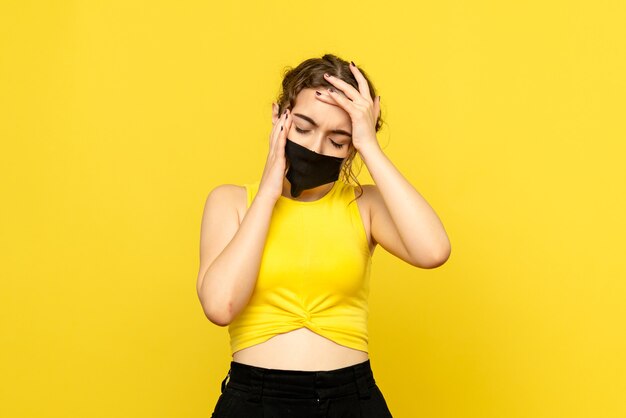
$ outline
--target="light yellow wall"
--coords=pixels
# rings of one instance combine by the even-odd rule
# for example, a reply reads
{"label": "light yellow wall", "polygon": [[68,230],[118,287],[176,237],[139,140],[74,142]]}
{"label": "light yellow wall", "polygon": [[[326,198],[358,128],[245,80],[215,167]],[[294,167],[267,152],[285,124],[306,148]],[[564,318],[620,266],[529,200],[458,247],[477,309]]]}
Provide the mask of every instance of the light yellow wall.
{"label": "light yellow wall", "polygon": [[[3,1],[0,7],[0,173],[2,177],[0,327],[0,417],[5,418],[209,417],[229,365],[228,332],[206,320],[196,295],[199,230],[204,200],[211,189],[221,183],[241,184],[260,177],[267,152],[271,108],[284,67],[330,51],[363,66],[382,95],[383,117],[388,121],[379,137],[385,153],[441,216],[453,245],[447,264],[435,270],[416,269],[378,248],[373,260],[370,329],[370,355],[376,379],[395,417],[462,418],[614,418],[626,416],[626,347],[625,182],[626,4],[622,1],[478,1],[392,2],[229,2],[79,1],[75,2]],[[364,168],[360,181],[372,182]]]}

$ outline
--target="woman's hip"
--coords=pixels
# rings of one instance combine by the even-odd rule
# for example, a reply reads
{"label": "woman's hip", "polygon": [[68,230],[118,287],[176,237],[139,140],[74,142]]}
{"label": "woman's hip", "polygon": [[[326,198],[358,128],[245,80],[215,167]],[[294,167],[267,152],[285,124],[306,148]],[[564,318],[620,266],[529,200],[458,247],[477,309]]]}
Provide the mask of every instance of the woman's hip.
{"label": "woman's hip", "polygon": [[214,410],[212,417],[291,417],[340,417],[385,418],[392,417],[382,393],[376,384],[369,359],[361,363],[333,370],[317,371],[284,370],[264,368],[231,361],[230,368],[222,383],[220,396]]}

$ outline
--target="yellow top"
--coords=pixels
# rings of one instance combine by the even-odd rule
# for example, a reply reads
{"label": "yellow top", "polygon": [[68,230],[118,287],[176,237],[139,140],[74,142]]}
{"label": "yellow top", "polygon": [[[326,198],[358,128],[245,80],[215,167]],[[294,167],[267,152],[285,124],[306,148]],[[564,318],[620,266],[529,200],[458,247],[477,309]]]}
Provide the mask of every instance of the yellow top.
{"label": "yellow top", "polygon": [[[274,207],[255,288],[247,305],[234,319],[229,326],[231,353],[263,342],[278,334],[304,327],[339,344],[368,353],[368,301],[370,281],[371,256],[364,227],[356,201],[347,204],[355,198],[356,187],[338,179],[328,193],[318,200],[307,202],[297,201],[281,195]],[[260,179],[253,183],[245,184],[247,192],[247,208],[258,191]]]}

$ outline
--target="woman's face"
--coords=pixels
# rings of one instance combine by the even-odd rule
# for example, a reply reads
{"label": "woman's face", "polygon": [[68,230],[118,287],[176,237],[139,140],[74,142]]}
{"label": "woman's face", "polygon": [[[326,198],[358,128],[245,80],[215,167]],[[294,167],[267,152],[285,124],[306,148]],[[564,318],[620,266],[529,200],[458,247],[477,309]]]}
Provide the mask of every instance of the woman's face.
{"label": "woman's face", "polygon": [[[286,136],[292,141],[317,153],[336,157],[345,158],[349,155],[352,144],[351,136],[352,126],[349,114],[340,107],[320,101],[316,97],[315,89],[308,88],[300,91],[296,98],[296,105],[291,109],[292,125]],[[278,119],[277,110],[277,105],[274,105],[274,123]],[[321,94],[327,94],[324,89],[320,87]]]}

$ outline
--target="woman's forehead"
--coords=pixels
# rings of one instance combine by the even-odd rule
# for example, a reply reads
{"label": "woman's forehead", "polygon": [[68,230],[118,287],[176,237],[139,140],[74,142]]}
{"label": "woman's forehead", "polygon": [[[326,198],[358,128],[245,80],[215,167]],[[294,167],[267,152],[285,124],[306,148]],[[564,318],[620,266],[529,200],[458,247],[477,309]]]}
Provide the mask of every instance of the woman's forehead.
{"label": "woman's forehead", "polygon": [[[304,89],[297,95],[295,104],[292,110],[292,114],[300,113],[315,121],[319,126],[326,124],[339,125],[343,124],[346,127],[350,127],[351,121],[348,113],[338,105],[326,103],[316,98],[315,89]],[[304,118],[295,117],[295,120],[299,119],[304,120]]]}

